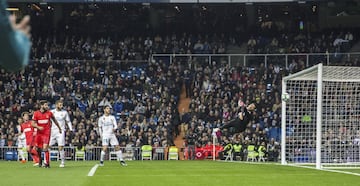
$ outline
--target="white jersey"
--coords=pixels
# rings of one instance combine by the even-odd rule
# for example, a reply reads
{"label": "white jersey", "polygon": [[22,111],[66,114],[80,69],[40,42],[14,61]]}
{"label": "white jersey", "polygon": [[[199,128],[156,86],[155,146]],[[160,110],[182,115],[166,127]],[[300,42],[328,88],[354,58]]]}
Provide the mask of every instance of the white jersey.
{"label": "white jersey", "polygon": [[[69,130],[73,131],[72,130],[72,123],[71,123],[69,115],[67,111],[65,110],[61,110],[59,111],[55,109],[51,110],[55,118],[58,122],[62,131],[62,133],[65,133],[65,126],[67,123]],[[58,129],[58,127],[53,123],[52,122],[52,127],[51,129],[52,133],[55,132],[59,132]]]}
{"label": "white jersey", "polygon": [[18,140],[26,140],[25,132],[21,132],[21,126],[19,125],[17,126],[18,132],[18,134],[21,134],[18,136]]}
{"label": "white jersey", "polygon": [[21,126],[19,125],[17,126],[18,132],[20,135],[18,136],[17,143],[18,148],[22,148],[26,147],[26,137],[25,132],[21,132]]}
{"label": "white jersey", "polygon": [[106,116],[104,115],[100,117],[98,121],[99,131],[101,136],[109,136],[114,134],[113,130],[116,129],[117,129],[117,123],[115,117],[112,115],[110,115]]}

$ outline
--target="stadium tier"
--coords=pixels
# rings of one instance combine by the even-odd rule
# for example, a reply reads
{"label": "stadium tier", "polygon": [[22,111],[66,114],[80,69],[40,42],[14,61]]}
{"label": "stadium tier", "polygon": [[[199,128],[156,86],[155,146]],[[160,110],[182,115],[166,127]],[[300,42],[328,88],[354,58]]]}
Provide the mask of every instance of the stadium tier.
{"label": "stadium tier", "polygon": [[[79,4],[43,3],[39,4],[15,3],[9,5],[20,8],[16,15],[31,14],[32,38],[31,63],[23,70],[12,74],[1,68],[0,79],[0,159],[18,160],[17,143],[19,118],[23,112],[32,113],[39,108],[39,100],[47,100],[53,109],[56,100],[62,100],[71,120],[73,131],[66,129],[65,147],[68,160],[98,160],[102,143],[97,122],[103,111],[102,107],[110,105],[118,127],[115,134],[126,157],[131,160],[151,159],[166,160],[171,146],[177,146],[178,156],[173,152],[172,159],[218,159],[244,161],[277,161],[281,158],[289,163],[315,163],[318,155],[315,110],[318,86],[314,80],[309,83],[298,80],[286,86],[287,95],[282,93],[282,78],[321,63],[325,66],[359,66],[358,39],[358,29],[352,24],[353,17],[342,27],[333,26],[342,16],[333,16],[335,9],[322,2],[310,4],[291,3],[278,5],[258,4],[232,6],[224,4],[167,4],[97,3]],[[349,137],[348,130],[357,133],[355,122],[357,107],[351,104],[357,101],[356,93],[358,85],[354,82],[341,82],[337,72],[352,75],[338,67],[331,72],[331,80],[322,85],[330,88],[324,94],[324,107],[323,120],[328,122],[322,126],[322,138],[329,139],[327,143],[322,141],[322,167],[327,163],[354,163],[360,159],[356,156],[359,150],[354,144],[355,137]],[[213,136],[213,130],[236,118],[243,108],[239,108],[239,100],[245,105],[255,103],[257,108],[254,112],[254,117],[245,128],[244,132],[234,133],[233,127]],[[84,146],[85,152],[76,152],[74,146]],[[142,154],[143,145],[150,145],[152,150],[144,149],[148,154]],[[281,147],[284,153],[280,154],[280,143],[286,143]],[[343,98],[351,101],[344,106]],[[111,160],[113,154],[109,153],[105,156]],[[306,88],[305,93],[293,94]],[[57,157],[55,145],[52,155]],[[348,112],[335,112],[346,108]],[[342,99],[331,97],[334,93]],[[284,121],[289,122],[284,126],[280,126]],[[285,121],[280,114],[286,114]],[[286,101],[286,111],[284,105],[281,101]],[[354,80],[359,78],[353,73]]]}

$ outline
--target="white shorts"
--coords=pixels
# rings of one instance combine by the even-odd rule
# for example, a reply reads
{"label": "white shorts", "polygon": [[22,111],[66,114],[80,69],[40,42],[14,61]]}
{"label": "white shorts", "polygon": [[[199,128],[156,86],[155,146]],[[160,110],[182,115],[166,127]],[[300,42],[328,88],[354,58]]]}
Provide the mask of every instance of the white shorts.
{"label": "white shorts", "polygon": [[17,143],[18,145],[17,144],[18,148],[25,148],[26,146],[26,139],[18,139]]}
{"label": "white shorts", "polygon": [[113,135],[107,136],[103,136],[102,139],[102,146],[106,146],[104,145],[108,146],[110,142],[110,145],[115,146],[119,145],[118,139],[116,137],[114,133]]}
{"label": "white shorts", "polygon": [[58,146],[65,146],[65,132],[60,133],[58,132],[51,132],[50,140],[49,145],[52,146],[56,144],[56,142]]}

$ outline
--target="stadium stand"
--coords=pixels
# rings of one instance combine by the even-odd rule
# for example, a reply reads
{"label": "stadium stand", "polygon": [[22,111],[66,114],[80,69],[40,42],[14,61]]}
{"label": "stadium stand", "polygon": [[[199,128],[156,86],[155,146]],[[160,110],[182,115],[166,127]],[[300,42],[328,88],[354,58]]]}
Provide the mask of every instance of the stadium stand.
{"label": "stadium stand", "polygon": [[[212,61],[200,57],[188,58],[173,58],[172,63],[164,58],[151,59],[152,54],[226,54],[230,45],[247,45],[246,51],[251,54],[298,53],[339,53],[335,60],[338,64],[359,66],[358,58],[346,58],[339,52],[347,52],[358,40],[357,31],[350,29],[339,29],[319,30],[315,32],[295,31],[287,33],[288,29],[281,32],[269,31],[267,26],[263,24],[257,25],[256,32],[245,33],[242,23],[233,24],[235,20],[224,22],[216,21],[210,25],[210,21],[223,16],[228,8],[209,8],[206,13],[215,16],[211,18],[196,13],[189,23],[180,23],[181,18],[175,18],[160,29],[151,30],[147,27],[138,27],[143,23],[127,19],[126,15],[117,11],[119,7],[104,5],[107,9],[84,6],[81,10],[79,5],[71,5],[64,7],[64,17],[56,24],[43,24],[52,21],[52,12],[44,11],[43,15],[31,14],[40,18],[33,21],[33,32],[32,63],[25,69],[17,73],[9,73],[2,69],[0,73],[0,147],[11,146],[16,140],[16,121],[22,112],[38,110],[38,100],[45,99],[53,104],[57,99],[64,99],[65,109],[69,112],[75,131],[74,136],[67,131],[66,146],[73,146],[78,143],[85,144],[86,159],[94,159],[98,156],[94,149],[102,144],[98,134],[96,120],[101,113],[101,106],[111,104],[120,129],[116,134],[123,149],[129,144],[138,149],[133,152],[136,160],[142,158],[140,149],[144,144],[153,146],[156,142],[159,148],[166,148],[173,145],[176,137],[183,139],[188,132],[196,133],[194,141],[196,148],[202,148],[212,142],[212,128],[218,127],[233,117],[236,113],[235,109],[239,98],[247,102],[255,100],[258,106],[255,120],[249,125],[244,133],[233,136],[225,132],[220,141],[221,145],[233,138],[242,143],[244,149],[248,148],[246,144],[252,141],[258,144],[264,141],[268,151],[267,160],[277,161],[279,153],[280,131],[280,93],[282,76],[302,70],[307,67],[305,56],[289,57],[289,66],[279,62],[278,58],[269,58],[268,65],[263,64],[263,59],[250,58],[248,66],[231,65],[223,58]],[[190,90],[186,91],[186,97],[189,101],[189,112],[183,113],[177,109],[181,94],[184,90],[185,79],[190,86]],[[147,14],[149,10],[139,5],[133,5],[126,10],[139,17]],[[178,146],[180,155],[188,152],[186,138],[183,146]],[[115,18],[126,21],[121,24],[111,24]],[[314,56],[315,61],[326,60],[324,56]],[[0,158],[6,158],[6,151],[1,149]],[[282,26],[277,25],[270,28],[277,30]],[[236,10],[232,14],[240,14],[242,10]],[[105,22],[99,15],[108,17]],[[244,33],[242,38],[238,36],[239,32]],[[189,14],[198,10],[187,10]],[[215,29],[208,33],[210,27]]]}

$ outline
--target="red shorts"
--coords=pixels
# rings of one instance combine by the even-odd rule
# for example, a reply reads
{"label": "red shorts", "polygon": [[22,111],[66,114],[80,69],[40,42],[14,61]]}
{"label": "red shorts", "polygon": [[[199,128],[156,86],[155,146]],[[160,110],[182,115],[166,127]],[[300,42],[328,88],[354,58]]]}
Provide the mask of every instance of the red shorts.
{"label": "red shorts", "polygon": [[40,148],[43,148],[43,145],[46,144],[48,145],[50,140],[50,134],[40,134],[38,133],[35,138],[35,145]]}
{"label": "red shorts", "polygon": [[26,138],[26,146],[34,146],[35,144],[34,145],[35,141],[35,137],[37,136],[31,136],[33,137]]}

